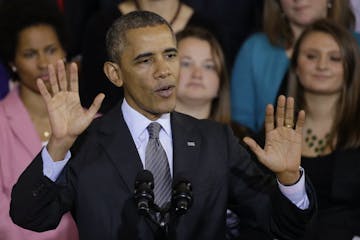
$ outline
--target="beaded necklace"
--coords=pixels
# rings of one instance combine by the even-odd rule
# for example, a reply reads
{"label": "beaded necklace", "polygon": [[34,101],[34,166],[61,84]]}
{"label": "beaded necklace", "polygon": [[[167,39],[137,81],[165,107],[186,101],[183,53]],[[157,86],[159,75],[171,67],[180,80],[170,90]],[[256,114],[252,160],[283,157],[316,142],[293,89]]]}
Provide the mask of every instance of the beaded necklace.
{"label": "beaded necklace", "polygon": [[325,150],[328,145],[329,147],[329,139],[330,135],[328,132],[323,138],[319,138],[316,134],[314,134],[312,129],[310,128],[306,129],[305,142],[309,148],[314,150],[316,154],[322,154]]}

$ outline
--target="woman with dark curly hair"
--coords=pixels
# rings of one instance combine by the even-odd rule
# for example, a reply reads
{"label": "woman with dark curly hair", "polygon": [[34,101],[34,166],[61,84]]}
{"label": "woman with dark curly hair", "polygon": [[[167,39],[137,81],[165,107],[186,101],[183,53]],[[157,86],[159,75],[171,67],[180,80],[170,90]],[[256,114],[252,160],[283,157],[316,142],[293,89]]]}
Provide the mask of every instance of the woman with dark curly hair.
{"label": "woman with dark curly hair", "polygon": [[74,222],[70,214],[66,214],[60,221],[58,228],[52,231],[41,233],[34,232],[20,228],[11,221],[9,214],[11,191],[12,187],[21,173],[37,153],[48,140],[51,134],[49,119],[45,104],[36,84],[37,79],[40,78],[49,85],[48,65],[66,57],[65,45],[65,36],[62,17],[55,6],[44,0],[31,1],[27,0],[15,0],[4,3],[0,9],[0,31],[2,35],[0,39],[0,56],[11,73],[12,80],[16,81],[15,87],[0,103],[0,188],[0,239],[4,239],[71,240],[78,240],[78,233]]}

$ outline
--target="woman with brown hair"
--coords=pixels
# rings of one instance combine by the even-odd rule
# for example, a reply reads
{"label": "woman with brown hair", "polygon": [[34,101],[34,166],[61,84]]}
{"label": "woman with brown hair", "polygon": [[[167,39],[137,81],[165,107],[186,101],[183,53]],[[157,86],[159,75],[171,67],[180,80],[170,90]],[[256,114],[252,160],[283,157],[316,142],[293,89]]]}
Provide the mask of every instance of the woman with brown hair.
{"label": "woman with brown hair", "polygon": [[[330,19],[338,23],[351,31],[354,25],[354,16],[350,7],[349,0],[304,0],[300,1],[290,0],[265,0],[263,22],[264,32],[253,35],[245,42],[238,54],[233,70],[231,85],[232,116],[235,121],[245,125],[255,131],[259,131],[263,126],[266,105],[275,102],[279,92],[286,92],[286,86],[283,85],[287,70],[290,64],[290,59],[292,55],[294,44],[304,28],[319,19]],[[354,35],[360,43],[360,35],[354,34]]]}
{"label": "woman with brown hair", "polygon": [[179,83],[177,93],[177,102],[176,109],[181,112],[185,112],[200,119],[209,118],[224,123],[230,123],[231,119],[230,109],[229,80],[225,65],[224,56],[220,45],[213,35],[205,29],[197,27],[190,27],[177,34],[178,47],[180,59],[180,70]]}
{"label": "woman with brown hair", "polygon": [[358,44],[351,34],[344,28],[330,21],[322,20],[315,23],[304,31],[294,48],[291,64],[289,85],[295,85],[292,91],[299,109],[305,109],[307,117],[305,121],[302,148],[302,166],[311,179],[317,192],[319,213],[312,226],[307,233],[307,239],[352,239],[356,236],[360,236],[360,130],[359,124],[360,120],[360,54]]}
{"label": "woman with brown hair", "polygon": [[199,119],[211,119],[215,121],[230,125],[241,141],[243,137],[253,134],[248,129],[237,124],[231,121],[231,111],[229,81],[228,74],[222,49],[218,41],[212,33],[205,29],[200,27],[188,27],[177,34],[178,47],[180,62],[180,72],[179,81],[177,89],[177,98],[176,111],[187,114]]}
{"label": "woman with brown hair", "polygon": [[[210,119],[231,126],[235,134],[242,143],[243,137],[253,135],[249,130],[231,121],[229,80],[222,49],[215,36],[205,29],[198,27],[188,27],[177,34],[178,47],[180,62],[180,72],[179,81],[177,89],[177,100],[175,110],[179,112],[184,113],[199,119]],[[227,210],[227,218],[226,239],[236,239],[240,233],[238,216],[230,210]]]}

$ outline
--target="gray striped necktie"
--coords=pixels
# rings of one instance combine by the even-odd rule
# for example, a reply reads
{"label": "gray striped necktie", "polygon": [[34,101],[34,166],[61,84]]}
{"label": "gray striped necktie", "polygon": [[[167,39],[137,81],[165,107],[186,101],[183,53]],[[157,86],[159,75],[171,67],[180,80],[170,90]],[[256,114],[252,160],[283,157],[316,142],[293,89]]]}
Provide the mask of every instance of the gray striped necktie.
{"label": "gray striped necktie", "polygon": [[145,169],[151,171],[154,177],[154,187],[155,203],[160,207],[164,207],[166,203],[170,201],[171,197],[171,178],[169,166],[166,154],[159,140],[159,133],[161,129],[161,125],[156,122],[151,122],[147,128],[149,135],[149,140],[146,148],[145,159]]}

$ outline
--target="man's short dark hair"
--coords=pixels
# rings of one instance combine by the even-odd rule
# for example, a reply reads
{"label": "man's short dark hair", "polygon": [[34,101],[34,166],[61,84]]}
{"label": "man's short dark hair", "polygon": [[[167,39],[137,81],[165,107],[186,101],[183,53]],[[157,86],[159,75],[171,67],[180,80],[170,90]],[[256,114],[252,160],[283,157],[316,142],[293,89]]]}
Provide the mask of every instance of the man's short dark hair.
{"label": "man's short dark hair", "polygon": [[171,27],[165,19],[158,15],[152,12],[146,11],[134,11],[120,17],[114,22],[108,31],[106,37],[106,47],[108,56],[111,61],[115,62],[119,61],[120,56],[125,46],[126,42],[126,33],[128,30],[146,27],[161,25],[166,25],[169,29],[175,40],[175,36]]}

